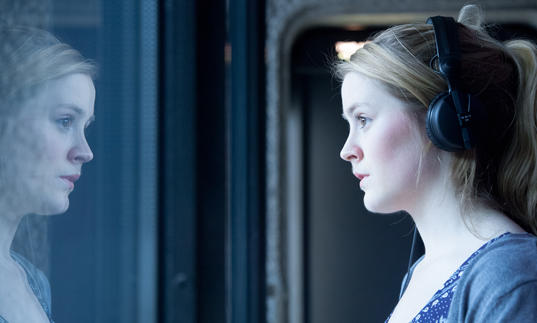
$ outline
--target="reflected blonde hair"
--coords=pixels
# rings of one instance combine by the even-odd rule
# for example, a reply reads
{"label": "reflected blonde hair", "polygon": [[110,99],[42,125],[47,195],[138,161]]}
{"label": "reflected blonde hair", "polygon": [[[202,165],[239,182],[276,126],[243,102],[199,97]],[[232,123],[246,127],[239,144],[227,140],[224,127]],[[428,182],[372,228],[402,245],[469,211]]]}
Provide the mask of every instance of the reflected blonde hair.
{"label": "reflected blonde hair", "polygon": [[[463,152],[453,153],[452,178],[463,205],[470,208],[475,202],[484,203],[504,213],[526,230],[537,235],[537,219],[536,215],[537,199],[537,48],[534,43],[524,40],[512,40],[503,43],[492,38],[482,27],[483,15],[476,5],[467,5],[461,9],[458,19],[459,38],[462,56],[460,69],[463,89],[479,98],[487,112],[487,133],[481,133],[479,143],[474,149]],[[431,24],[406,24],[392,27],[376,35],[352,56],[349,62],[337,62],[335,72],[341,80],[348,72],[356,72],[382,82],[393,95],[409,103],[409,112],[413,115],[424,134],[426,112],[429,104],[436,95],[447,90],[446,81],[429,65],[436,52],[434,32]]]}
{"label": "reflected blonde hair", "polygon": [[63,43],[47,31],[29,27],[0,25],[0,105],[4,114],[8,108],[18,104],[34,94],[39,87],[49,81],[73,74],[79,73],[84,74],[94,79],[96,72],[96,67],[94,63],[86,59],[77,51],[68,45]]}

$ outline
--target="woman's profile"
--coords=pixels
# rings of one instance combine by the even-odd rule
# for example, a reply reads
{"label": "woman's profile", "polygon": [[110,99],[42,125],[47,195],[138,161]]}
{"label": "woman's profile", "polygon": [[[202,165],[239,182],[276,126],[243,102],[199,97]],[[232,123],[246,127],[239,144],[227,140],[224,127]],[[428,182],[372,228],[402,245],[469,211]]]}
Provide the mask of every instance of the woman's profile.
{"label": "woman's profile", "polygon": [[343,114],[350,127],[347,139],[341,151],[341,157],[352,164],[352,172],[360,181],[360,187],[364,192],[364,206],[373,213],[388,213],[404,210],[411,215],[424,242],[426,252],[409,270],[403,281],[399,301],[385,322],[537,322],[537,146],[537,46],[526,40],[498,41],[489,36],[482,25],[483,15],[477,6],[469,5],[462,8],[457,21],[446,17],[432,17],[428,22],[394,26],[376,35],[352,56],[350,61],[337,63],[336,70],[343,82],[341,87]]}
{"label": "woman's profile", "polygon": [[48,280],[43,273],[23,257],[11,250],[11,243],[21,219],[28,214],[51,215],[65,212],[69,206],[69,196],[81,174],[83,165],[93,159],[93,155],[85,137],[85,130],[94,118],[95,89],[92,80],[96,67],[69,46],[61,42],[49,33],[38,29],[8,26],[0,26],[0,135],[0,322],[52,322],[50,291]]}

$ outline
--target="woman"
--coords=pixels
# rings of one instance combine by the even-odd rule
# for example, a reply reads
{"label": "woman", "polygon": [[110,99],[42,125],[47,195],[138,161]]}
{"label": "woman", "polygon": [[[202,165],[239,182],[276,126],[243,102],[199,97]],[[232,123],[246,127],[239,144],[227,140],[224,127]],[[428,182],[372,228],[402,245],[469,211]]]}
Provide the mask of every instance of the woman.
{"label": "woman", "polygon": [[370,212],[385,213],[405,210],[411,215],[424,242],[425,254],[410,269],[403,282],[400,299],[386,322],[537,322],[537,155],[537,49],[534,43],[519,40],[503,43],[493,40],[481,27],[482,16],[477,7],[470,5],[462,9],[457,23],[444,17],[434,17],[430,23],[395,26],[377,35],[354,54],[349,62],[338,63],[337,71],[343,80],[341,92],[344,117],[350,125],[349,135],[340,156],[352,164],[352,172],[360,181],[366,207]]}
{"label": "woman", "polygon": [[45,31],[26,28],[0,27],[1,50],[0,59],[2,66],[0,77],[0,261],[0,322],[51,322],[50,293],[48,282],[44,274],[21,256],[11,251],[11,243],[21,219],[28,214],[52,215],[65,212],[69,205],[68,197],[81,174],[82,165],[94,158],[85,137],[85,128],[93,121],[95,93],[92,77],[95,68],[77,52]]}

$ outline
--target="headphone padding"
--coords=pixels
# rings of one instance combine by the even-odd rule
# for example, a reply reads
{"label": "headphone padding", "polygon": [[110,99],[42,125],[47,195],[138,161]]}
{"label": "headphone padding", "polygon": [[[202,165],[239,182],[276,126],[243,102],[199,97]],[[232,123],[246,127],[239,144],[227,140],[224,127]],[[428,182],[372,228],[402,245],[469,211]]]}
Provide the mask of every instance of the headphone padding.
{"label": "headphone padding", "polygon": [[426,133],[433,144],[440,149],[452,152],[465,150],[464,144],[460,128],[458,123],[458,119],[451,95],[447,92],[443,92],[436,96],[430,104],[427,112],[426,127]]}

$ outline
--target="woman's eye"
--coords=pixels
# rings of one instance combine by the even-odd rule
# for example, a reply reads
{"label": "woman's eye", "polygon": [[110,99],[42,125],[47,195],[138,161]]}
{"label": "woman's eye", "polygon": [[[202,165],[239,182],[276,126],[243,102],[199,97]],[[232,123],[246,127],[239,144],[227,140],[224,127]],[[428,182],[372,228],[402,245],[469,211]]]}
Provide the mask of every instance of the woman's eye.
{"label": "woman's eye", "polygon": [[368,123],[370,119],[362,116],[359,116],[355,118],[358,120],[358,125],[359,123],[360,128],[364,128]]}
{"label": "woman's eye", "polygon": [[61,118],[57,120],[57,122],[61,128],[67,129],[71,128],[73,121],[74,120],[70,117],[64,117],[66,118]]}

